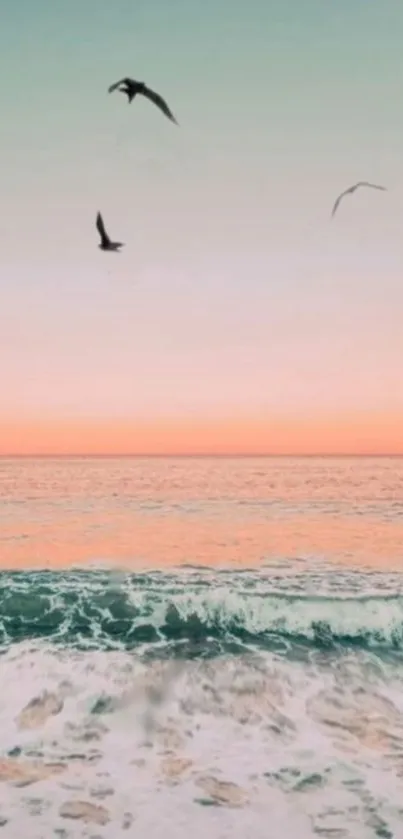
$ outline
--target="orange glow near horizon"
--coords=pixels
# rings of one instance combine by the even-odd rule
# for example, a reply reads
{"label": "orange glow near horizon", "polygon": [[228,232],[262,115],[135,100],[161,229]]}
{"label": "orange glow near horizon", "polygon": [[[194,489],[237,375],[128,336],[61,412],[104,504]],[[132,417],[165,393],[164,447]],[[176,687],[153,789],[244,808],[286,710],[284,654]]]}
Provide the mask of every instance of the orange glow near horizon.
{"label": "orange glow near horizon", "polygon": [[225,420],[181,419],[164,419],[148,421],[124,420],[69,419],[23,420],[0,419],[0,456],[89,455],[256,455],[261,454],[286,455],[343,454],[362,455],[403,454],[403,415],[368,412],[316,418],[296,417]]}

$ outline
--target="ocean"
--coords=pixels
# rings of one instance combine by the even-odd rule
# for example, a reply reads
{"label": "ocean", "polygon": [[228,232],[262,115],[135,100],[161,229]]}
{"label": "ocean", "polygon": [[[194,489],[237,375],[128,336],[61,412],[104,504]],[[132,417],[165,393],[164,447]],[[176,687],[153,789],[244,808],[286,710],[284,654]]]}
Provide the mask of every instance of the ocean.
{"label": "ocean", "polygon": [[78,837],[116,839],[120,836],[189,838],[280,839],[403,837],[403,458],[106,458],[0,459],[0,837],[39,839]]}

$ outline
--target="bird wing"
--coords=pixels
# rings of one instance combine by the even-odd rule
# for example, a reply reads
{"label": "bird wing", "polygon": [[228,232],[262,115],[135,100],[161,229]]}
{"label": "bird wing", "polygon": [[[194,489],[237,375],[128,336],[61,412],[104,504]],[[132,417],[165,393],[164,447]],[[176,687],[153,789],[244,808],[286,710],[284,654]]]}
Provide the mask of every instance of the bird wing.
{"label": "bird wing", "polygon": [[346,190],[340,194],[336,200],[332,210],[332,216],[334,216],[341,201],[343,197],[349,193],[351,189]]}
{"label": "bird wing", "polygon": [[120,85],[124,84],[128,85],[131,81],[132,80],[127,77],[125,77],[118,81],[119,82],[114,83],[108,88],[108,92],[110,93],[114,91],[120,87]]}
{"label": "bird wing", "polygon": [[360,182],[359,186],[364,186],[375,189],[385,191],[387,191],[387,188],[381,185],[377,185],[369,182]]}
{"label": "bird wing", "polygon": [[165,101],[161,96],[149,88],[144,84],[144,88],[139,92],[147,98],[152,102],[172,121],[176,124],[178,124],[176,119]]}
{"label": "bird wing", "polygon": [[334,205],[332,212],[333,217],[343,197],[348,194],[354,192],[357,188],[364,187],[368,187],[384,191],[386,191],[386,187],[378,185],[373,184],[368,182],[358,182],[344,191],[337,199]]}
{"label": "bird wing", "polygon": [[108,244],[110,241],[105,229],[104,223],[101,215],[99,211],[96,218],[96,226],[100,236],[103,244]]}

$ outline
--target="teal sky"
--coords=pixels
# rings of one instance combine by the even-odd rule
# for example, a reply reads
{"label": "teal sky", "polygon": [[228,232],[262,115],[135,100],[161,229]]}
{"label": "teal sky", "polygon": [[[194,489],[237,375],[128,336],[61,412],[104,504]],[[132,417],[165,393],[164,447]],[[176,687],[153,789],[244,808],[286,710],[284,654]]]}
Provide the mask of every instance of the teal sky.
{"label": "teal sky", "polygon": [[[396,411],[403,407],[403,0],[120,0],[2,0],[0,39],[1,102],[0,367],[2,394],[0,413],[15,416],[34,414],[117,416],[250,413],[364,409]],[[126,74],[145,81],[166,97],[181,126],[176,128],[145,100],[136,100],[130,108],[121,94],[107,95],[108,85]],[[364,191],[346,200],[332,224],[329,220],[333,200],[345,188],[360,179],[387,185],[388,193]],[[100,208],[110,234],[127,243],[120,256],[100,253],[94,222]]]}

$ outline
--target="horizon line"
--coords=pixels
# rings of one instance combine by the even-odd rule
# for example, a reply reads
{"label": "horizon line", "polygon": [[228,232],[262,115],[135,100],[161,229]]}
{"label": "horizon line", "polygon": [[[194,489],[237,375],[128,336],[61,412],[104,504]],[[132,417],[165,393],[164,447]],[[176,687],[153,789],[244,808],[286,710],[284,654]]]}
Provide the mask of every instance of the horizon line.
{"label": "horizon line", "polygon": [[264,458],[271,459],[302,458],[351,458],[392,458],[396,459],[403,458],[403,452],[337,452],[319,451],[317,452],[260,452],[238,452],[234,453],[222,452],[206,452],[202,453],[196,452],[177,453],[139,452],[115,453],[111,452],[89,453],[82,452],[26,453],[0,453],[0,460],[29,459],[125,459],[228,459]]}

